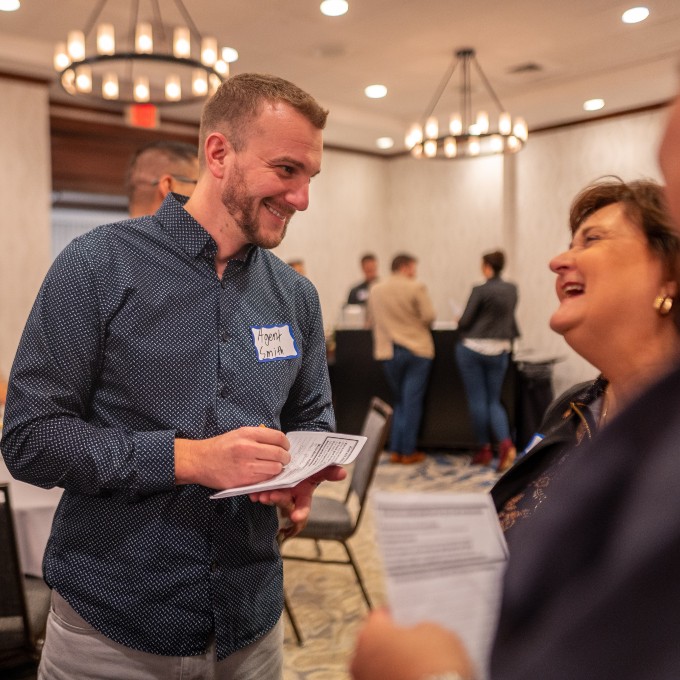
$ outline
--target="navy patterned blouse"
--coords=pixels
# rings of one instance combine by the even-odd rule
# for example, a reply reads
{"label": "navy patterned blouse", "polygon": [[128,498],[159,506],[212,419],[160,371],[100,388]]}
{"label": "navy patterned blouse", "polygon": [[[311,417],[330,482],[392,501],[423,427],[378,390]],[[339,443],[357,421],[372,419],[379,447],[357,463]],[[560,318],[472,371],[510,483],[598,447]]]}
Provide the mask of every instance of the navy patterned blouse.
{"label": "navy patterned blouse", "polygon": [[16,478],[40,486],[65,488],[44,558],[45,578],[89,624],[120,644],[155,654],[185,656],[201,653],[214,632],[219,660],[264,635],[275,625],[282,611],[282,565],[276,542],[276,509],[251,502],[246,496],[212,502],[210,489],[196,485],[174,485],[174,438],[204,439],[242,426],[264,425],[283,430],[333,430],[334,424],[320,307],[314,285],[268,251],[253,246],[242,259],[231,259],[220,281],[214,267],[215,241],[182,207],[183,199],[169,194],[156,215],[102,226],[73,241],[56,259],[43,284],[26,325],[11,374],[2,445],[7,466]]}

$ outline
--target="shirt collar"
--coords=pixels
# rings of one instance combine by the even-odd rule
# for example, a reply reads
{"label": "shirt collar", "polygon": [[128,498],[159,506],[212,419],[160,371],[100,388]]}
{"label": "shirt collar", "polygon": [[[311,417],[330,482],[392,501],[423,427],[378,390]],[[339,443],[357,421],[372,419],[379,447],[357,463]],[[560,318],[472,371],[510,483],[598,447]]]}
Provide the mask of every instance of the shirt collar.
{"label": "shirt collar", "polygon": [[[189,197],[170,192],[164,200],[155,215],[160,222],[163,229],[190,257],[196,257],[207,250],[214,254],[217,248],[212,236],[183,208]],[[245,263],[249,261],[258,247],[248,243],[232,259]]]}
{"label": "shirt collar", "polygon": [[188,201],[188,197],[170,192],[165,198],[155,215],[160,222],[162,229],[191,257],[197,257],[213,239],[203,227],[184,209],[184,204]]}

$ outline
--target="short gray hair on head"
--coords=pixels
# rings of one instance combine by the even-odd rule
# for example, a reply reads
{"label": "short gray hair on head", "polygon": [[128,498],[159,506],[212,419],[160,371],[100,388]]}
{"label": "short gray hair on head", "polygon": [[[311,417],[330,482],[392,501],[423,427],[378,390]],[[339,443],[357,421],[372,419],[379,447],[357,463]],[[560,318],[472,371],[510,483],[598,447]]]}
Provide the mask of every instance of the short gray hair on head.
{"label": "short gray hair on head", "polygon": [[147,182],[152,175],[155,180],[157,175],[166,173],[171,174],[170,170],[175,165],[198,160],[198,147],[194,144],[173,140],[158,140],[140,147],[135,151],[128,164],[125,180],[126,192],[130,200],[135,189],[135,183],[141,177]]}

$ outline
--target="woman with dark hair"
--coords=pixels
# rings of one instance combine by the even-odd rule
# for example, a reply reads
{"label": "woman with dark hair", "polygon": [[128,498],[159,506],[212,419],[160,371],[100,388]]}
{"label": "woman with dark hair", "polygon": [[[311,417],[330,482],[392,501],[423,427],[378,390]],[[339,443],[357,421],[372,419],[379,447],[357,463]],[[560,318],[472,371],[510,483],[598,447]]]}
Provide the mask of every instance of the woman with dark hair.
{"label": "woman with dark hair", "polygon": [[507,414],[501,402],[502,388],[509,361],[513,341],[519,334],[514,314],[517,301],[517,289],[514,284],[504,281],[500,275],[506,262],[503,251],[493,251],[482,256],[482,272],[486,280],[484,284],[474,287],[458,325],[462,340],[456,347],[456,361],[464,384],[477,450],[472,460],[473,464],[489,465],[493,457],[492,440],[497,443],[499,456],[498,472],[506,471],[515,460],[516,450],[511,438]]}

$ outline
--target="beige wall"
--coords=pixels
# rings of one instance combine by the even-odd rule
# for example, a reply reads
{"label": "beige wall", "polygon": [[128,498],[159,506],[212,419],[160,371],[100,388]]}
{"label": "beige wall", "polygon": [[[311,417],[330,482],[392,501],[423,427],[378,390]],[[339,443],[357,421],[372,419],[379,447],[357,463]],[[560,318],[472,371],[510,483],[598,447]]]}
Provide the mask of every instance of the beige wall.
{"label": "beige wall", "polygon": [[0,373],[7,377],[25,321],[41,282],[51,261],[50,244],[50,194],[51,190],[48,95],[46,87],[0,78],[0,204],[2,212],[0,219]]}
{"label": "beige wall", "polygon": [[382,271],[386,272],[386,258],[391,252],[389,242],[389,221],[386,208],[388,204],[388,161],[356,154],[328,150],[324,155],[321,173],[312,180],[310,191],[310,206],[308,210],[295,215],[289,226],[285,240],[275,253],[284,260],[302,258],[305,262],[307,274],[317,287],[321,300],[325,326],[329,331],[336,324],[342,306],[346,301],[349,288],[362,278],[358,260],[365,251],[375,251],[380,258]]}
{"label": "beige wall", "polygon": [[412,252],[419,260],[419,277],[427,284],[438,314],[438,321],[454,321],[453,304],[463,308],[473,283],[481,280],[481,253],[503,245],[503,157],[497,157],[452,161],[419,161],[409,158],[393,161],[389,167],[390,182],[389,221],[389,241],[391,253],[401,250]]}

